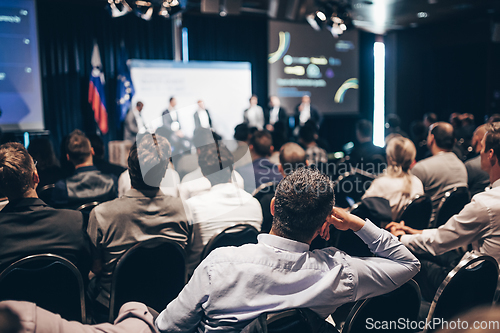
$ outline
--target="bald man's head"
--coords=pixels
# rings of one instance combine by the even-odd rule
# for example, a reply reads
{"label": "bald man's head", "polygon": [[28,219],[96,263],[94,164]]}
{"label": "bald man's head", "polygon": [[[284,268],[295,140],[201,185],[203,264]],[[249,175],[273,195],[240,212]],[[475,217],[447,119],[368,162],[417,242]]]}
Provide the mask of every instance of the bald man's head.
{"label": "bald man's head", "polygon": [[477,154],[481,151],[482,147],[481,141],[487,131],[487,127],[486,124],[484,124],[477,127],[473,135],[471,144],[474,149]]}
{"label": "bald man's head", "polygon": [[306,155],[304,149],[295,143],[290,142],[283,145],[280,150],[280,157],[279,155],[280,163],[280,170],[283,174],[285,176],[291,173],[300,167],[306,166]]}
{"label": "bald man's head", "polygon": [[438,122],[431,125],[429,134],[430,134],[434,137],[434,141],[437,147],[442,150],[447,151],[451,151],[455,142],[453,126],[449,123],[445,122]]}

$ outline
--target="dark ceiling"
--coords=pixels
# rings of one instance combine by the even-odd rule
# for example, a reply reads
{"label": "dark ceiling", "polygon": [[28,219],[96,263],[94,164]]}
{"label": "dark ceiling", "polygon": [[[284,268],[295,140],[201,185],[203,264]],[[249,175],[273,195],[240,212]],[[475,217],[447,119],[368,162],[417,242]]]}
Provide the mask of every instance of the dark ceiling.
{"label": "dark ceiling", "polygon": [[[228,8],[227,15],[245,14],[252,15],[266,15],[277,20],[305,21],[305,16],[314,12],[319,9],[333,5],[347,8],[353,25],[360,29],[377,34],[384,34],[389,31],[401,29],[414,28],[430,24],[443,24],[460,21],[474,29],[474,22],[488,20],[493,23],[500,23],[500,0],[185,0],[187,4],[185,11],[192,12],[203,12],[203,8],[211,7]],[[107,0],[68,0],[74,1],[106,5]],[[159,4],[165,0],[145,0],[154,3]],[[126,0],[132,4],[136,0]]]}

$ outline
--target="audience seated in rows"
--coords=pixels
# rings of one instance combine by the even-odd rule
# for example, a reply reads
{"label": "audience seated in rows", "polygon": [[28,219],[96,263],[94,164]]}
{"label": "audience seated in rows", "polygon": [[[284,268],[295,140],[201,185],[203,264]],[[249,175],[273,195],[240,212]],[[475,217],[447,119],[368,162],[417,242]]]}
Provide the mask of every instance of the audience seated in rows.
{"label": "audience seated in rows", "polygon": [[[394,236],[372,224],[333,206],[334,200],[332,181],[315,169],[300,168],[281,180],[271,204],[271,211],[274,216],[273,225],[270,234],[259,234],[257,244],[249,244],[238,247],[225,247],[214,250],[201,262],[188,283],[176,299],[169,303],[156,320],[156,325],[160,332],[190,332],[194,331],[211,332],[217,330],[238,331],[262,313],[302,307],[310,308],[324,319],[342,304],[390,292],[413,277],[419,269],[419,262]],[[341,230],[351,229],[363,240],[378,257],[361,259],[349,256],[333,247],[309,252],[309,244],[319,234],[328,239],[330,224]]]}
{"label": "audience seated in rows", "polygon": [[95,325],[87,325],[74,321],[68,321],[62,318],[58,315],[43,309],[30,302],[20,301],[4,301],[0,303],[0,332],[5,333],[25,333],[29,332],[44,333],[157,333],[154,324],[154,318],[145,304],[134,302],[130,302],[123,305],[114,324],[106,323]]}
{"label": "audience seated in rows", "polygon": [[489,174],[481,169],[481,158],[480,153],[482,149],[482,139],[486,131],[486,123],[477,128],[474,132],[471,143],[475,153],[479,155],[466,161],[465,166],[467,171],[468,179],[468,186],[471,196],[473,196],[478,193],[483,192],[490,182],[489,179]]}
{"label": "audience seated in rows", "polygon": [[319,147],[316,142],[318,136],[316,126],[309,123],[300,128],[299,133],[299,142],[305,150],[306,158],[309,164],[327,163],[328,159],[327,152],[323,149]]}
{"label": "audience seated in rows", "polygon": [[356,140],[357,142],[349,155],[349,163],[351,167],[363,170],[375,174],[381,173],[385,167],[385,154],[384,149],[374,145],[372,141],[373,127],[372,122],[361,118],[356,124]]}
{"label": "audience seated in rows", "polygon": [[269,182],[279,182],[283,177],[279,172],[277,166],[269,161],[268,159],[271,155],[274,149],[272,142],[272,135],[267,131],[264,130],[260,131],[256,131],[250,140],[249,148],[252,159],[252,163],[237,168],[237,170],[242,176],[244,180],[244,185],[247,192],[251,193],[262,184]]}
{"label": "audience seated in rows", "polygon": [[54,184],[63,177],[59,162],[55,154],[51,141],[47,138],[39,137],[30,141],[28,148],[28,152],[37,163],[36,166],[40,181],[37,188],[39,189],[46,185]]}
{"label": "audience seated in rows", "polygon": [[83,204],[95,201],[101,202],[111,200],[117,197],[116,177],[110,175],[104,174],[95,167],[93,163],[93,158],[94,152],[89,140],[81,130],[74,130],[69,136],[67,144],[67,159],[74,165],[75,170],[73,175],[56,183],[55,188],[53,192],[51,204],[57,207],[76,208]]}
{"label": "audience seated in rows", "polygon": [[396,136],[389,141],[386,147],[386,151],[387,167],[384,174],[375,179],[365,193],[362,198],[373,197],[381,197],[387,199],[390,203],[392,214],[392,220],[396,221],[402,213],[404,209],[416,195],[423,195],[424,191],[422,183],[417,177],[411,174],[410,169],[415,160],[416,150],[414,145],[411,140],[401,136]]}
{"label": "audience seated in rows", "polygon": [[91,282],[89,286],[91,296],[95,297],[94,309],[106,318],[109,302],[112,274],[118,260],[127,250],[139,242],[154,238],[165,238],[177,242],[185,249],[191,236],[191,230],[181,199],[164,194],[159,187],[168,165],[171,153],[169,142],[163,137],[152,134],[146,134],[132,146],[128,159],[128,169],[132,186],[122,197],[102,204],[93,209],[90,215],[87,231],[93,246],[93,258],[94,262],[92,270],[97,276]]}
{"label": "audience seated in rows", "polygon": [[421,180],[424,187],[425,194],[431,198],[433,209],[431,219],[431,223],[434,219],[440,202],[446,192],[454,187],[467,187],[467,172],[464,164],[452,151],[455,140],[451,124],[444,122],[437,122],[430,126],[427,141],[427,145],[432,154],[432,156],[418,162],[415,165],[411,170],[413,174]]}
{"label": "audience seated in rows", "polygon": [[90,249],[88,241],[83,232],[83,216],[79,211],[52,208],[37,197],[36,188],[39,182],[39,177],[32,158],[20,143],[8,143],[0,146],[0,189],[8,197],[9,203],[0,213],[0,271],[19,259],[29,255],[44,253],[52,253],[60,255],[72,261],[79,269],[84,277],[87,276],[90,266]]}
{"label": "audience seated in rows", "polygon": [[471,244],[473,253],[490,255],[500,263],[500,207],[499,203],[500,197],[500,123],[497,122],[487,126],[485,135],[482,140],[482,148],[480,156],[482,169],[489,174],[491,186],[489,190],[475,195],[470,203],[465,206],[459,214],[453,216],[443,225],[436,229],[416,230],[398,223],[390,223],[387,227],[395,235],[399,236],[402,243],[415,253],[422,254],[427,254],[431,256],[422,256],[422,271],[417,275],[416,279],[420,286],[424,297],[430,302],[435,292],[448,273],[458,262],[461,256],[459,253],[450,251],[466,247]]}

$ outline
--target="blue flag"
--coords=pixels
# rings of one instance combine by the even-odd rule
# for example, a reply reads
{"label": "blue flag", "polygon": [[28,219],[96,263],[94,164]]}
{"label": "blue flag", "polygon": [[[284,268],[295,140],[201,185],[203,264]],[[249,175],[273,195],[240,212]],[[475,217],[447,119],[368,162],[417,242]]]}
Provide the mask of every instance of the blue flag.
{"label": "blue flag", "polygon": [[128,59],[128,55],[125,48],[124,44],[122,43],[120,50],[118,65],[117,88],[117,101],[119,113],[119,124],[124,120],[131,105],[132,98],[135,93],[130,74],[129,68],[127,63]]}

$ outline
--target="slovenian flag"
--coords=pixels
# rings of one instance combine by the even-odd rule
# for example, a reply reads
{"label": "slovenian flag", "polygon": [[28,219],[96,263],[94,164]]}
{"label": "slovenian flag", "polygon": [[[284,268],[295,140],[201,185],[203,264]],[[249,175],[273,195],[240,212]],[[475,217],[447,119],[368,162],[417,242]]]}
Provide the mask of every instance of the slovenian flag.
{"label": "slovenian flag", "polygon": [[120,54],[118,63],[117,90],[117,100],[119,111],[119,122],[121,123],[125,118],[129,110],[131,105],[131,101],[135,91],[132,82],[129,69],[127,62],[128,61],[128,57],[123,41],[120,50]]}
{"label": "slovenian flag", "polygon": [[104,76],[101,69],[102,65],[99,50],[97,43],[94,43],[94,45],[91,62],[92,68],[89,85],[89,95],[88,99],[94,112],[94,117],[97,124],[102,134],[106,134],[108,131],[108,115],[106,109],[105,97],[104,90],[104,85],[105,81]]}

